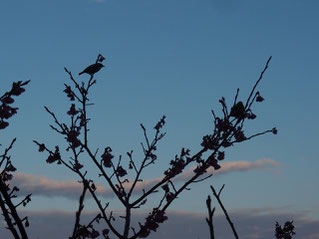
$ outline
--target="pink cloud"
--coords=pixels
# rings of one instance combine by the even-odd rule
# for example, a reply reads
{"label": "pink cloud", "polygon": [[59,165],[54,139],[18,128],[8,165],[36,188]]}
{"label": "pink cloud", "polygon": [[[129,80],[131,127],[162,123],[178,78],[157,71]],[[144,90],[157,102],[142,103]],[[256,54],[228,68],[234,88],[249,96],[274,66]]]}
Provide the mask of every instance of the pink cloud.
{"label": "pink cloud", "polygon": [[[69,181],[59,181],[47,178],[43,176],[30,175],[21,173],[16,173],[13,180],[13,184],[17,186],[25,191],[34,195],[50,197],[59,196],[77,200],[81,192],[82,188],[81,184],[77,180]],[[279,165],[278,163],[273,160],[269,159],[263,159],[252,162],[243,161],[229,162],[225,162],[221,163],[221,169],[215,171],[211,168],[208,172],[209,174],[212,173],[215,175],[222,175],[227,173],[238,172],[242,172],[250,170],[259,170],[264,169],[268,167],[275,167]],[[137,183],[134,193],[142,193],[142,190],[149,188],[159,182],[163,178],[159,177],[142,181]],[[102,185],[96,185],[98,194],[107,198],[115,196],[110,189]],[[184,181],[188,179],[194,175],[193,171],[195,167],[191,167],[179,176],[173,181],[180,182]],[[125,186],[128,188],[132,185],[128,182]]]}
{"label": "pink cloud", "polygon": [[[77,200],[82,190],[82,186],[79,182],[75,180],[69,181],[59,181],[51,179],[45,178],[47,177],[20,173],[19,172],[14,175],[12,184],[13,184],[24,190],[25,192],[29,192],[34,195],[51,197],[58,196],[66,197],[71,199],[75,199]],[[112,196],[112,192],[110,190],[106,190],[103,186],[97,184],[97,192],[103,196],[108,197]]]}
{"label": "pink cloud", "polygon": [[[260,159],[262,160],[257,160],[253,162],[244,161],[224,162],[220,163],[221,167],[219,170],[214,170],[212,167],[207,170],[207,174],[222,175],[227,173],[236,172],[242,172],[252,170],[261,170],[270,167],[275,167],[279,166],[279,163],[273,160],[269,159]],[[188,179],[192,177],[194,174],[193,169],[194,171],[195,167],[190,167],[190,168],[179,176],[175,181],[183,181]]]}

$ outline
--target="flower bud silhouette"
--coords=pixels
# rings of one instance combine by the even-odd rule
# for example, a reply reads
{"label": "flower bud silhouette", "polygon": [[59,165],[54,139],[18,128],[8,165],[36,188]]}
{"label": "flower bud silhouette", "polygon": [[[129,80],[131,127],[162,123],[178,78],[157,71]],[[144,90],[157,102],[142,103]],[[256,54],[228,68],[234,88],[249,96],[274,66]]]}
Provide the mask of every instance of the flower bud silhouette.
{"label": "flower bud silhouette", "polygon": [[243,119],[245,116],[245,106],[244,106],[242,101],[239,102],[231,108],[231,112],[230,112],[229,116],[232,116],[239,119]]}

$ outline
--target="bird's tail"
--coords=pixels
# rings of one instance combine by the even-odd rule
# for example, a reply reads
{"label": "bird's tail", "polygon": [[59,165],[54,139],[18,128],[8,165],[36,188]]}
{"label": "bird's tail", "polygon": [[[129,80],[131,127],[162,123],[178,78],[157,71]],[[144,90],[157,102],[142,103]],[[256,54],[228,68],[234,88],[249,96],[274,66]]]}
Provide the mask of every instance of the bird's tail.
{"label": "bird's tail", "polygon": [[83,71],[78,74],[81,75],[85,72]]}

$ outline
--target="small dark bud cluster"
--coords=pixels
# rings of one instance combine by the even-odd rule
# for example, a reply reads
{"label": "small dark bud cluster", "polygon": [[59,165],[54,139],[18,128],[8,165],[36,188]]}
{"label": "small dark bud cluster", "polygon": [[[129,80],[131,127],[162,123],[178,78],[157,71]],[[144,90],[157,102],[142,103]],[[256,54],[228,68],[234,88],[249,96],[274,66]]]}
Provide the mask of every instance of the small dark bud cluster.
{"label": "small dark bud cluster", "polygon": [[9,126],[9,122],[7,120],[17,113],[18,108],[10,106],[14,103],[14,99],[13,96],[18,96],[24,92],[25,90],[22,86],[26,85],[30,82],[29,81],[21,82],[23,81],[19,81],[17,82],[13,82],[11,90],[7,92],[2,96],[0,98],[1,105],[0,106],[0,130],[5,128]]}
{"label": "small dark bud cluster", "polygon": [[82,239],[89,238],[98,238],[100,235],[100,233],[96,230],[93,228],[89,228],[85,226],[80,226],[80,227],[77,234],[78,238],[84,238]]}
{"label": "small dark bud cluster", "polygon": [[169,217],[165,216],[165,212],[156,208],[154,208],[152,212],[152,214],[151,212],[147,218],[146,216],[146,221],[144,225],[140,225],[141,229],[138,236],[140,238],[145,238],[149,236],[150,232],[151,231],[155,231],[158,229],[159,225],[159,223],[162,223],[168,219],[168,218]]}
{"label": "small dark bud cluster", "polygon": [[127,173],[127,172],[122,166],[118,166],[116,170],[117,175],[120,177],[122,177],[126,175]]}
{"label": "small dark bud cluster", "polygon": [[287,221],[286,223],[285,221],[284,227],[281,227],[277,221],[276,224],[275,233],[276,239],[292,239],[292,236],[296,234],[294,231],[295,228],[293,224],[293,221]]}
{"label": "small dark bud cluster", "polygon": [[111,166],[112,168],[112,161],[111,161],[114,156],[111,154],[112,150],[110,147],[106,147],[104,152],[101,156],[103,163],[104,167],[110,168]]}
{"label": "small dark bud cluster", "polygon": [[60,154],[59,147],[57,146],[55,147],[55,151],[54,153],[50,153],[50,154],[47,159],[46,162],[50,164],[61,160],[61,156]]}
{"label": "small dark bud cluster", "polygon": [[62,92],[65,92],[70,101],[74,101],[75,99],[74,92],[72,90],[71,86],[65,84],[65,90]]}
{"label": "small dark bud cluster", "polygon": [[167,177],[171,178],[181,173],[183,173],[182,172],[186,165],[186,163],[185,158],[187,161],[188,156],[190,151],[188,150],[182,149],[180,156],[176,155],[174,160],[171,160],[170,163],[171,167],[164,172],[164,173]]}
{"label": "small dark bud cluster", "polygon": [[229,115],[230,117],[234,117],[238,119],[241,119],[245,118],[245,106],[244,106],[242,101],[240,101],[232,107]]}
{"label": "small dark bud cluster", "polygon": [[165,121],[166,117],[165,114],[155,126],[154,129],[158,131],[164,126],[166,122]]}
{"label": "small dark bud cluster", "polygon": [[256,102],[263,102],[264,100],[265,99],[261,96],[259,91],[257,91],[256,94]]}

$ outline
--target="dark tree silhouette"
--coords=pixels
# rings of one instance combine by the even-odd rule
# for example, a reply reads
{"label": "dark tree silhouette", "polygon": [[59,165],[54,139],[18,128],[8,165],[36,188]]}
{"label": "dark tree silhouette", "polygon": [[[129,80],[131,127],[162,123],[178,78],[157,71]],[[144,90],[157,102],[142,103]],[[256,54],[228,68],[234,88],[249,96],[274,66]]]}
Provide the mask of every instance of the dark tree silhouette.
{"label": "dark tree silhouette", "polygon": [[[11,232],[15,239],[21,238],[26,239],[28,238],[25,228],[29,226],[28,217],[21,218],[18,213],[17,209],[20,205],[25,206],[31,201],[31,194],[27,195],[23,200],[17,203],[13,201],[17,196],[16,194],[19,190],[19,188],[15,186],[11,187],[10,182],[13,178],[13,174],[16,170],[12,163],[9,153],[13,146],[17,138],[14,138],[9,145],[0,156],[0,166],[1,170],[0,177],[0,205],[7,227]],[[8,120],[12,117],[17,113],[18,108],[11,106],[14,102],[14,97],[18,96],[26,90],[22,87],[29,83],[29,81],[22,82],[21,80],[17,82],[13,82],[11,90],[3,94],[0,98],[1,103],[0,108],[0,130],[3,130],[9,126]]]}
{"label": "dark tree silhouette", "polygon": [[275,233],[276,239],[292,239],[292,236],[296,234],[294,230],[295,228],[293,224],[293,221],[287,221],[286,223],[285,221],[284,227],[281,227],[277,221],[276,223]]}
{"label": "dark tree silhouette", "polygon": [[[267,61],[266,65],[252,89],[246,101],[239,100],[239,88],[232,104],[229,108],[224,97],[219,101],[222,109],[222,115],[218,116],[212,110],[213,122],[212,131],[203,137],[200,150],[192,154],[190,149],[183,148],[170,162],[162,177],[150,187],[139,191],[138,186],[142,180],[142,172],[157,162],[157,156],[156,152],[159,143],[166,134],[162,131],[166,121],[166,116],[162,117],[154,126],[154,136],[150,137],[148,132],[144,125],[140,125],[146,142],[141,143],[144,156],[139,160],[134,156],[132,150],[126,153],[128,164],[123,163],[121,154],[116,161],[110,147],[106,146],[101,154],[89,144],[89,118],[86,109],[93,104],[89,100],[89,92],[96,83],[94,76],[102,68],[105,58],[99,54],[95,62],[79,74],[86,73],[90,76],[88,81],[79,83],[67,68],[64,68],[73,85],[65,84],[65,92],[70,102],[70,108],[66,113],[70,119],[70,123],[60,121],[53,111],[46,107],[44,108],[52,117],[55,123],[49,127],[64,138],[66,145],[63,149],[67,152],[62,154],[59,145],[51,147],[34,140],[40,152],[48,152],[46,162],[50,164],[56,163],[67,168],[79,177],[82,187],[82,191],[79,195],[79,204],[75,216],[74,226],[69,238],[75,239],[104,237],[109,239],[111,234],[117,238],[124,239],[147,238],[152,231],[156,232],[160,224],[167,220],[166,211],[184,190],[189,190],[192,184],[200,183],[213,175],[207,173],[210,168],[218,171],[221,167],[218,163],[225,159],[225,152],[227,148],[267,133],[278,134],[275,128],[248,136],[245,135],[244,128],[247,121],[255,119],[256,115],[252,111],[253,104],[264,100],[260,93],[256,89],[268,67],[271,57]],[[21,205],[25,206],[31,199],[31,193],[18,203],[14,204],[13,199],[17,197],[16,192],[20,190],[16,187],[11,188],[10,182],[16,169],[12,164],[9,153],[16,139],[13,139],[11,143],[0,157],[0,165],[2,169],[0,175],[0,206],[9,230],[15,238],[28,238],[25,227],[29,226],[28,217],[21,218],[18,214],[17,208]],[[99,175],[121,203],[125,211],[124,216],[120,216],[124,221],[122,231],[114,227],[113,222],[118,219],[109,208],[109,202],[103,202],[98,193],[97,187],[93,179],[89,178],[88,173],[82,163],[85,159],[95,165]],[[14,96],[18,96],[25,91],[23,87],[30,82],[13,82],[12,89],[0,97],[1,102],[0,111],[0,129],[5,129],[9,124],[8,120],[17,112],[17,108],[12,107]],[[150,195],[161,193],[144,222],[139,222],[139,227],[132,227],[132,213],[144,206]],[[84,202],[89,193],[92,197],[99,211],[86,225],[81,222],[81,216],[84,209]],[[284,229],[276,223],[276,238],[290,238],[295,234],[292,222],[286,222]],[[235,237],[238,238],[235,228],[220,198],[223,186],[218,194],[211,185],[212,191],[223,211]],[[173,180],[190,166],[194,166],[193,175],[184,181],[181,186],[175,184]],[[215,208],[211,209],[211,200],[209,196],[206,202],[208,210],[208,216],[207,221],[210,231],[211,238],[214,238],[213,217]],[[102,231],[96,230],[96,223],[103,223],[104,227]],[[131,179],[123,177],[131,175]],[[72,156],[65,158],[68,153]]]}
{"label": "dark tree silhouette", "polygon": [[[225,159],[225,149],[239,143],[267,133],[278,134],[275,128],[248,136],[245,135],[244,128],[245,123],[256,118],[252,108],[254,102],[262,102],[264,99],[256,89],[270,63],[271,56],[245,102],[239,100],[239,88],[230,109],[227,105],[224,97],[219,101],[222,109],[222,116],[217,116],[212,110],[213,122],[212,131],[203,137],[201,148],[198,152],[192,153],[190,149],[182,148],[179,154],[174,159],[170,161],[168,169],[163,172],[163,177],[152,186],[139,192],[137,188],[138,183],[143,180],[141,176],[142,171],[156,163],[157,157],[156,152],[158,144],[166,134],[162,132],[166,119],[165,115],[154,125],[154,137],[150,138],[147,130],[143,124],[140,125],[144,136],[145,142],[141,144],[144,156],[140,161],[135,158],[132,151],[127,152],[128,165],[123,164],[121,154],[116,161],[110,147],[106,145],[103,152],[99,155],[99,149],[95,149],[89,145],[89,119],[86,108],[92,105],[89,101],[89,92],[96,83],[95,76],[99,69],[89,66],[87,72],[89,76],[88,81],[80,83],[74,79],[73,74],[66,67],[65,70],[73,85],[65,84],[65,92],[70,102],[70,107],[68,112],[70,123],[60,121],[53,111],[46,107],[44,108],[52,117],[55,123],[49,127],[64,138],[66,143],[66,151],[73,155],[67,159],[61,156],[60,147],[57,145],[52,148],[43,143],[33,140],[39,147],[39,152],[48,152],[47,163],[56,163],[66,167],[79,177],[83,189],[79,197],[79,206],[76,214],[74,228],[70,238],[95,238],[101,235],[105,238],[110,238],[111,232],[116,238],[124,239],[147,238],[152,231],[157,231],[159,225],[168,219],[166,212],[173,201],[177,200],[183,191],[188,189],[193,184],[203,181],[213,175],[207,175],[207,171],[211,166],[217,171],[220,167],[219,162]],[[114,227],[113,221],[119,219],[113,215],[112,210],[108,210],[109,202],[102,203],[102,199],[98,197],[96,183],[88,175],[82,163],[83,158],[89,158],[96,167],[99,175],[121,203],[125,210],[123,227],[121,231]],[[139,222],[138,228],[132,226],[132,213],[142,207],[153,193],[162,193],[143,223]],[[84,207],[84,199],[88,194],[92,195],[99,212],[88,224],[83,225],[80,220]],[[189,166],[195,166],[194,174],[179,187],[172,181]],[[104,222],[105,229],[101,231],[95,230],[95,223]],[[94,65],[103,63],[104,57],[99,55]],[[129,175],[135,175],[130,179],[123,177]],[[137,198],[131,197],[135,193]]]}

